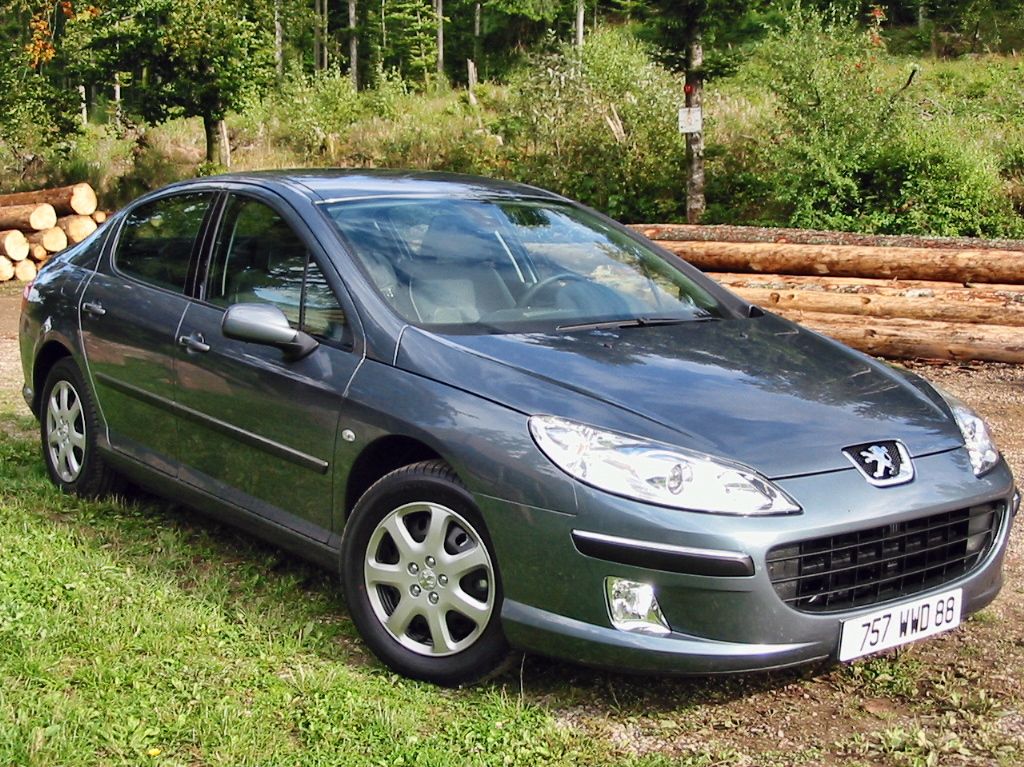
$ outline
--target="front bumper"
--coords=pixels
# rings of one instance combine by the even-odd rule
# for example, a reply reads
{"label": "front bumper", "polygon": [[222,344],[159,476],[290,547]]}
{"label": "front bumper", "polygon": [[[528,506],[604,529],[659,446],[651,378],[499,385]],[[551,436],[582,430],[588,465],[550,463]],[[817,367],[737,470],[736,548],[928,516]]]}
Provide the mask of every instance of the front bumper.
{"label": "front bumper", "polygon": [[[521,649],[591,665],[631,671],[703,674],[772,669],[836,657],[842,621],[877,610],[882,602],[840,612],[808,613],[790,607],[780,599],[768,576],[766,557],[770,548],[787,543],[895,523],[994,501],[1004,504],[991,545],[972,570],[960,577],[889,603],[963,587],[963,616],[981,609],[995,597],[1002,586],[1002,562],[1015,511],[1013,478],[1004,463],[979,480],[971,474],[964,449],[915,459],[917,478],[907,485],[887,488],[870,487],[854,469],[779,481],[780,485],[805,508],[803,514],[777,517],[738,518],[665,509],[617,498],[578,484],[578,514],[537,509],[486,498],[480,500],[495,547],[504,588],[503,625],[508,641]],[[608,575],[652,584],[672,632],[664,637],[626,632],[611,627],[602,583]],[[610,561],[581,553],[579,531],[587,531],[591,540],[647,541],[655,548],[694,553],[693,569],[684,563],[672,571],[656,558]],[[749,557],[754,574],[735,568],[718,569],[715,562],[742,562]]]}

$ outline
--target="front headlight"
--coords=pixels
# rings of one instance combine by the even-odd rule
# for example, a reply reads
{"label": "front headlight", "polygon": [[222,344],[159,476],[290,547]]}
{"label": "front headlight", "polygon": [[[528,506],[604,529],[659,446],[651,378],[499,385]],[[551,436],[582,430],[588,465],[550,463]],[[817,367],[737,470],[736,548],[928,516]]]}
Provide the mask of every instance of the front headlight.
{"label": "front headlight", "polygon": [[530,418],[529,427],[534,440],[545,455],[562,470],[583,482],[610,493],[641,501],[687,510],[734,515],[764,515],[798,513],[801,508],[779,488],[750,469],[693,451],[606,431],[557,417],[537,415]]}
{"label": "front headlight", "polygon": [[940,394],[949,406],[956,422],[963,436],[974,474],[980,477],[998,464],[1000,455],[985,421],[974,411],[959,399],[942,388],[932,384],[933,388]]}

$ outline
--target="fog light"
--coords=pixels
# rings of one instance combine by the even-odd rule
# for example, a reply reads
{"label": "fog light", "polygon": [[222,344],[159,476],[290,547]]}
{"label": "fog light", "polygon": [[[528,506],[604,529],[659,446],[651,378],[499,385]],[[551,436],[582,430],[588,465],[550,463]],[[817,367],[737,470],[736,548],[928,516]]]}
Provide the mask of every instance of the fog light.
{"label": "fog light", "polygon": [[654,634],[668,634],[670,630],[658,603],[652,585],[620,578],[606,577],[605,582],[606,594],[611,622],[615,628],[625,631]]}

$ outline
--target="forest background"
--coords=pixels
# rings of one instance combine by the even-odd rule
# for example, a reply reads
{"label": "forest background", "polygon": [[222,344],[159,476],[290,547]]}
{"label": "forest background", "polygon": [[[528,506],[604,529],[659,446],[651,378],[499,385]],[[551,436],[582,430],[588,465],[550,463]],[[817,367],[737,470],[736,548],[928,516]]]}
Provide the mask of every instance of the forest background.
{"label": "forest background", "polygon": [[0,191],[82,181],[92,182],[109,208],[171,180],[231,170],[309,166],[418,168],[475,173],[533,183],[575,197],[624,221],[685,221],[687,206],[687,141],[677,130],[677,111],[696,87],[703,91],[706,223],[780,225],[870,232],[1005,237],[1024,237],[1024,29],[1024,6],[1015,0],[904,0],[881,5],[841,0],[657,0],[344,0],[0,0]]}

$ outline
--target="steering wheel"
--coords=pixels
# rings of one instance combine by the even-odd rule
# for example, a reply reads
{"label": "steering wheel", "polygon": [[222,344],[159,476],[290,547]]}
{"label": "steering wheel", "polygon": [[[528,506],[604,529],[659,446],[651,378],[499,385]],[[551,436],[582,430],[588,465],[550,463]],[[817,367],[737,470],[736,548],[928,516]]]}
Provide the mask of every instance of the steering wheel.
{"label": "steering wheel", "polygon": [[530,307],[537,296],[550,289],[560,282],[578,282],[591,285],[592,281],[586,276],[570,272],[563,272],[551,276],[540,281],[527,290],[520,298],[517,302],[517,306],[522,307]]}

